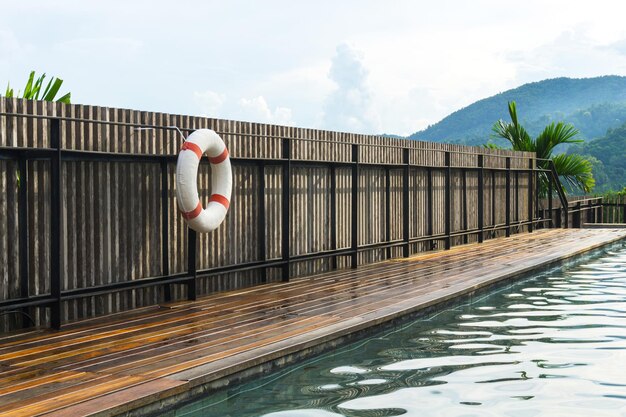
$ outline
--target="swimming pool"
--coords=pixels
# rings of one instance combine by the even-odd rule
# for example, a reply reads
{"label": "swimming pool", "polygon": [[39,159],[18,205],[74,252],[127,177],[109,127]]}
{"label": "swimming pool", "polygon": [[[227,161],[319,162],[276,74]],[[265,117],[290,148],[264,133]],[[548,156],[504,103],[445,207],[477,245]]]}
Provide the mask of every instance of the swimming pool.
{"label": "swimming pool", "polygon": [[173,416],[361,417],[384,416],[626,416],[626,243],[621,243],[558,268],[550,270],[475,298],[471,302],[446,309],[345,347],[248,383],[208,396],[167,414]]}

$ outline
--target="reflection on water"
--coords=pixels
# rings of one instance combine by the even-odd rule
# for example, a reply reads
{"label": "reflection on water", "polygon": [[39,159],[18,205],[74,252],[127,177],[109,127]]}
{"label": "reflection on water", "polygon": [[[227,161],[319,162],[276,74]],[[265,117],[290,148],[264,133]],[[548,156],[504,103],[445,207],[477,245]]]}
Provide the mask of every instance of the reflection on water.
{"label": "reflection on water", "polygon": [[626,245],[622,244],[574,265],[551,271],[485,296],[469,304],[451,308],[380,335],[373,337],[258,380],[211,396],[177,410],[172,416],[354,417],[400,416],[626,416]]}

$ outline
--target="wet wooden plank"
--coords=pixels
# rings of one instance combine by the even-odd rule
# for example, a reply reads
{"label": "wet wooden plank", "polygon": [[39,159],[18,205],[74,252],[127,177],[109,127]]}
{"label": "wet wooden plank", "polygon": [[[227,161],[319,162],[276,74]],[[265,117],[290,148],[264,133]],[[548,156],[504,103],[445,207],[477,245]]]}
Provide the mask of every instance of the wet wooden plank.
{"label": "wet wooden plank", "polygon": [[33,415],[50,412],[57,416],[96,413],[122,412],[177,393],[194,385],[207,382],[304,348],[380,323],[457,296],[494,281],[626,236],[625,229],[554,229],[457,247],[453,249],[363,266],[356,270],[341,270],[304,278],[211,295],[194,302],[171,303],[165,308],[118,314],[107,320],[97,319],[75,324],[60,332],[42,331],[0,338],[0,415]]}

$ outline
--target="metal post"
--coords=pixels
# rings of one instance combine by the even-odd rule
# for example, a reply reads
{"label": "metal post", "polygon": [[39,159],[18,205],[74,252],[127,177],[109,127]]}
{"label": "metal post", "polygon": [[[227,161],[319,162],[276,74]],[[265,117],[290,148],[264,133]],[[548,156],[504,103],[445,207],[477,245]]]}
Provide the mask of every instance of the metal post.
{"label": "metal post", "polygon": [[[387,243],[391,241],[391,185],[390,170],[387,166],[385,169],[385,202],[386,206],[385,213],[385,239]],[[392,257],[391,250],[393,249],[390,247],[386,247],[386,258],[389,259]]]}
{"label": "metal post", "polygon": [[[548,201],[548,211],[550,218],[550,223],[549,227],[552,228],[556,226],[555,222],[554,222],[552,198],[553,192],[552,185],[552,181],[548,181],[548,189],[547,193]],[[560,223],[559,221],[559,226],[557,227],[560,227]]]}
{"label": "metal post", "polygon": [[445,199],[446,203],[445,208],[445,249],[451,249],[451,229],[452,231],[451,222],[452,203],[451,182],[451,157],[450,152],[445,152]]}
{"label": "metal post", "polygon": [[484,241],[484,155],[480,154],[478,157],[478,205],[477,209],[478,221],[478,230],[479,228],[478,242],[481,243]]}
{"label": "metal post", "polygon": [[359,181],[359,144],[352,144],[352,180],[351,209],[352,213],[351,236],[351,267],[356,268],[358,264],[358,203]]}
{"label": "metal post", "polygon": [[282,181],[282,260],[284,262],[282,266],[282,281],[287,282],[290,278],[290,235],[291,189],[290,185],[291,181],[291,168],[290,164],[291,158],[291,143],[289,139],[282,139],[282,156],[283,160]]}
{"label": "metal post", "polygon": [[[466,171],[464,168],[462,171],[462,210],[463,230],[466,231],[468,230],[468,220],[467,197],[467,186]],[[466,232],[463,236],[463,241],[466,245],[469,241],[469,236]]]}
{"label": "metal post", "polygon": [[404,240],[403,249],[403,255],[405,258],[410,256],[410,247],[409,243],[410,239],[410,214],[409,210],[410,196],[409,184],[410,168],[410,156],[408,148],[404,148],[403,151],[403,242]]}
{"label": "metal post", "polygon": [[506,197],[505,208],[505,226],[506,224],[505,233],[505,237],[510,237],[511,233],[510,227],[511,219],[511,175],[510,177],[511,169],[511,158],[506,156],[506,184],[505,193]]}
{"label": "metal post", "polygon": [[[427,228],[427,232],[429,236],[433,236],[434,230],[434,210],[433,187],[433,170],[429,167],[427,170],[427,189],[428,209]],[[432,240],[430,240],[428,250],[433,250],[435,242]]]}
{"label": "metal post", "polygon": [[[259,172],[258,178],[259,182],[258,189],[258,193],[257,197],[259,202],[258,205],[259,209],[257,221],[259,257],[259,260],[266,261],[267,257],[266,244],[266,217],[265,194],[265,164],[261,161],[258,166]],[[263,266],[260,270],[261,275],[260,280],[263,284],[267,282],[267,270]]]}
{"label": "metal post", "polygon": [[[331,246],[332,251],[337,249],[337,223],[336,200],[336,170],[335,165],[331,165],[330,170],[330,224]],[[337,269],[337,257],[333,256],[331,259],[331,269]]]}
{"label": "metal post", "polygon": [[196,284],[197,278],[197,235],[195,230],[188,228],[187,241],[187,270],[189,277],[186,284],[187,284],[188,293],[187,298],[188,300],[192,301],[196,300],[197,296],[197,288]]}
{"label": "metal post", "polygon": [[[539,218],[540,214],[540,205],[541,187],[540,172],[537,171],[538,165],[536,159],[531,161],[533,164],[533,172],[532,174],[535,186],[534,188],[535,192],[535,209],[534,216]],[[543,208],[541,217],[543,218],[545,214],[545,208]],[[539,223],[541,227],[545,227],[543,223]]]}
{"label": "metal post", "polygon": [[593,199],[595,200],[589,200],[588,203],[588,207],[586,211],[586,223],[593,223],[593,217],[595,210],[595,201],[597,200]]}
{"label": "metal post", "polygon": [[529,158],[528,187],[528,218],[529,222],[528,227],[528,232],[532,234],[534,226],[533,220],[534,221],[535,212],[533,209],[533,205],[537,203],[534,200],[534,193],[533,195],[534,189],[534,163],[532,158]]}
{"label": "metal post", "polygon": [[517,221],[518,223],[520,219],[519,210],[519,171],[515,170],[517,171],[514,171],[515,183],[514,192],[515,190],[514,207],[514,211],[515,215],[513,220]]}
{"label": "metal post", "polygon": [[603,205],[600,211],[599,222],[600,223],[604,223],[604,216],[605,206]]}
{"label": "metal post", "polygon": [[[161,225],[162,231],[161,235],[162,243],[161,250],[162,262],[162,275],[165,276],[169,275],[169,229],[169,210],[168,175],[168,166],[166,158],[162,158],[160,163],[161,171]],[[165,302],[170,302],[172,298],[170,285],[164,285],[164,298]]]}
{"label": "metal post", "polygon": [[[495,227],[496,223],[496,189],[495,170],[492,170],[491,173],[491,225]],[[495,230],[494,228],[494,232],[495,234]]]}
{"label": "metal post", "polygon": [[63,194],[61,172],[62,157],[61,152],[60,125],[59,119],[50,119],[50,146],[57,150],[51,160],[51,207],[50,212],[51,216],[50,245],[50,285],[51,295],[55,300],[51,306],[50,316],[51,328],[59,330],[62,322],[61,311],[61,260],[63,255],[62,222],[62,206]]}
{"label": "metal post", "polygon": [[573,227],[576,228],[581,228],[581,215],[582,209],[581,200],[576,203],[575,213],[573,217]]}
{"label": "metal post", "polygon": [[[20,296],[23,298],[29,298],[29,255],[28,206],[28,179],[27,161],[24,157],[20,157],[19,162],[19,180],[18,203],[18,219],[19,241],[19,263],[20,285]],[[30,324],[25,315],[22,315],[22,327],[28,327]],[[26,313],[28,309],[24,309],[23,312]]]}

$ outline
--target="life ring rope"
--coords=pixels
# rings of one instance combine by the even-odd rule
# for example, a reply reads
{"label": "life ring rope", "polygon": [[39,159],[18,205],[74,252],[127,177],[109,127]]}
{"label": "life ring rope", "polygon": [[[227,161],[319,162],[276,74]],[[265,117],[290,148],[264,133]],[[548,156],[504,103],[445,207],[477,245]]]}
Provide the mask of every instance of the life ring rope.
{"label": "life ring rope", "polygon": [[[176,170],[176,189],[178,205],[182,216],[190,228],[200,232],[208,232],[216,229],[222,222],[229,208],[232,189],[232,176],[229,153],[222,139],[211,129],[200,129],[193,132],[184,142],[179,153]],[[205,152],[211,164],[211,184],[212,194],[206,209],[203,208],[198,195],[197,186],[197,174],[200,161]]]}

